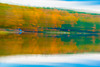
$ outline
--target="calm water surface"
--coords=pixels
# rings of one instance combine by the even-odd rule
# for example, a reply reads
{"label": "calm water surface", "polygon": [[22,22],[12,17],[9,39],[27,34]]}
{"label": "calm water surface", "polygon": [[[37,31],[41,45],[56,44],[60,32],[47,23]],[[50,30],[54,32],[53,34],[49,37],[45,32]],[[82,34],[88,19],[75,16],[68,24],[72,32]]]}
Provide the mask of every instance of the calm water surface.
{"label": "calm water surface", "polygon": [[[59,55],[57,54],[64,55],[70,55],[77,54],[92,53],[100,53],[100,36],[96,35],[73,35],[61,34],[49,33],[51,34],[47,33],[24,33],[20,34],[14,34],[0,35],[0,56],[1,56],[0,58],[3,57],[15,55],[22,55],[24,56],[28,54],[31,55],[35,55],[37,54],[42,55],[46,55],[50,57],[50,55]],[[0,67],[31,67],[34,65],[25,65],[19,64],[19,66],[15,64],[1,63],[0,64],[1,65]],[[70,66],[72,64],[67,63],[66,65],[64,62],[59,64]],[[77,67],[77,65],[80,66],[80,64],[75,64]],[[40,66],[44,67],[44,65],[37,65]],[[81,65],[84,66],[84,65],[85,64]],[[94,61],[97,62],[99,61]],[[36,64],[35,66],[37,66]]]}

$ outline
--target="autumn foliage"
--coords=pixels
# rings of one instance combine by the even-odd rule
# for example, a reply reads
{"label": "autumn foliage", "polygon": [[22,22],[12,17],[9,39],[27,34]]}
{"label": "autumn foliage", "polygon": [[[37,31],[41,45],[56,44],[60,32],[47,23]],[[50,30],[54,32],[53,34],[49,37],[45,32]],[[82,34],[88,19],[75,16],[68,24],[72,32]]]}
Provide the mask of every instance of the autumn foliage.
{"label": "autumn foliage", "polygon": [[39,30],[43,30],[43,28],[51,27],[52,28],[61,28],[62,24],[71,24],[72,28],[75,23],[76,25],[78,21],[83,22],[93,23],[97,23],[100,22],[100,15],[83,14],[75,13],[69,13],[68,11],[55,9],[38,8],[34,7],[18,6],[15,5],[1,4],[0,2],[0,28],[8,28],[15,29],[20,28],[24,30],[32,30],[36,31]]}

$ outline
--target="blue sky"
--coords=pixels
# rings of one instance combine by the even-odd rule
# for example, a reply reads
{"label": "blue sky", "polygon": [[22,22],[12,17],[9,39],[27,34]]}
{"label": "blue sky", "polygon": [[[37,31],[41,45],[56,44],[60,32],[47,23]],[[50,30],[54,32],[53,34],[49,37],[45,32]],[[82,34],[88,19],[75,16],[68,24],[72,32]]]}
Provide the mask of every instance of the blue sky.
{"label": "blue sky", "polygon": [[[81,1],[83,2],[85,1],[89,2],[90,1],[90,4],[93,5],[100,5],[100,0],[59,0],[60,1],[71,1],[69,2],[74,1],[82,2]],[[91,4],[91,2],[92,2],[92,3]]]}
{"label": "blue sky", "polygon": [[60,8],[69,9],[82,12],[95,13],[99,13],[100,15],[100,1],[98,0],[92,1],[94,0],[0,0],[1,3],[5,3],[17,5],[31,6],[36,7],[51,7],[55,8],[53,7]]}

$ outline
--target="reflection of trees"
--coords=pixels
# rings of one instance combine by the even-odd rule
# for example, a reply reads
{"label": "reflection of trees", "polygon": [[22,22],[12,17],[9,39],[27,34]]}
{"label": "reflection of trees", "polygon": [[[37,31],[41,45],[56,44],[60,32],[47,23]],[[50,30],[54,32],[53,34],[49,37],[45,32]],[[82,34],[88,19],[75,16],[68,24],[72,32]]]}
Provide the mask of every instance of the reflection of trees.
{"label": "reflection of trees", "polygon": [[43,34],[39,34],[33,33],[34,34],[29,34],[25,35],[27,34],[18,35],[14,34],[16,35],[11,34],[13,35],[8,35],[0,36],[0,55],[4,55],[19,54],[52,54],[67,53],[71,53],[86,52],[93,52],[91,51],[95,52],[93,51],[97,52],[100,51],[99,46],[100,48],[99,42],[100,38],[96,37],[95,38],[95,43],[93,43],[93,40],[94,36],[93,38],[89,37],[80,37],[82,36],[78,37],[69,36],[67,37],[68,36],[54,37],[55,36],[51,37],[49,36],[48,38],[48,33],[46,36],[46,33],[44,37]]}
{"label": "reflection of trees", "polygon": [[73,42],[76,42],[77,47],[79,45],[83,45],[94,44],[98,44],[96,45],[100,44],[100,38],[98,36],[94,36],[84,35],[61,35],[60,38],[61,36],[61,41],[67,42],[71,42],[73,39]]}
{"label": "reflection of trees", "polygon": [[61,41],[64,41],[65,43],[68,42],[66,43],[70,42],[73,43],[71,42],[75,42],[77,47],[79,50],[79,52],[96,52],[94,51],[99,52],[100,51],[99,47],[100,49],[100,37],[96,36],[92,36],[80,35],[72,35],[68,36],[70,35],[66,36],[64,35],[62,36],[61,37]]}
{"label": "reflection of trees", "polygon": [[[20,35],[22,36],[18,35],[13,35],[5,36],[0,38],[1,39],[0,42],[1,43],[0,46],[1,47],[3,48],[0,48],[1,51],[2,49],[3,53],[4,54],[0,53],[1,55],[8,54],[53,54],[64,53],[68,53],[66,52],[71,53],[69,52],[73,53],[76,52],[77,48],[76,45],[70,46],[72,45],[64,45],[64,43],[60,40],[62,39],[53,37],[52,38],[50,37],[42,37],[34,36],[34,34],[29,35],[31,36],[27,35]],[[71,47],[72,50],[70,50]],[[72,47],[75,46],[74,48]]]}

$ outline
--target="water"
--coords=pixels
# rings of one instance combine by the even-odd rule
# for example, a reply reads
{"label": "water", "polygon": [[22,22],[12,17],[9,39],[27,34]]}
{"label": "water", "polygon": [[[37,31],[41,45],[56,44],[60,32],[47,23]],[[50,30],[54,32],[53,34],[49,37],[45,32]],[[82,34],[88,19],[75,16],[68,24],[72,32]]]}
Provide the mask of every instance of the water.
{"label": "water", "polygon": [[[0,37],[0,67],[26,67],[39,66],[46,67],[44,66],[57,67],[62,67],[70,65],[68,66],[71,67],[76,66],[78,67],[83,66],[100,66],[100,65],[99,65],[100,57],[99,60],[95,58],[100,56],[100,36],[98,35],[78,34],[78,35],[76,34],[72,35],[74,34],[69,35],[69,34],[50,33],[26,33],[18,34],[14,33],[16,34],[5,34],[1,36]],[[38,62],[34,61],[35,62],[31,61],[32,59],[29,60],[30,57],[34,57],[34,58],[35,61],[38,56],[39,57],[37,61]],[[62,57],[68,58],[69,55],[72,56],[70,59],[61,60],[57,60],[58,59],[65,59]],[[51,59],[52,61],[54,61],[54,60],[55,58],[57,59],[55,61],[60,61],[58,62],[49,62],[48,61]],[[72,60],[73,62],[75,59],[75,62],[72,63],[71,61],[70,64],[68,60]],[[14,59],[10,62],[6,62],[11,59]],[[49,60],[48,60],[45,62],[43,61],[49,58],[50,58]],[[99,64],[94,65],[91,65],[94,63],[98,63]],[[89,54],[92,58],[88,59],[89,57],[88,58]],[[17,59],[17,60],[15,60],[17,55],[19,55]],[[86,60],[84,62],[80,63],[80,61]],[[89,62],[89,65],[85,63],[87,62]],[[74,58],[74,60],[71,59],[71,58],[75,57]],[[19,61],[18,58],[21,58],[22,60],[19,59]],[[75,55],[76,56],[78,57],[76,59]],[[38,63],[39,64],[34,64],[34,63]],[[12,62],[17,61],[14,63]],[[26,57],[24,58],[23,60],[23,57]],[[25,60],[24,60],[25,58],[27,59]],[[61,65],[58,65],[59,63]],[[77,60],[79,61],[78,63]],[[23,62],[26,61],[25,63]],[[82,59],[83,57],[84,59]],[[29,65],[28,63],[29,61]],[[57,65],[55,65],[56,63]],[[7,57],[9,58],[6,58]],[[64,62],[61,62],[62,61]],[[42,63],[44,64],[41,64]],[[73,64],[75,65],[72,65]]]}

